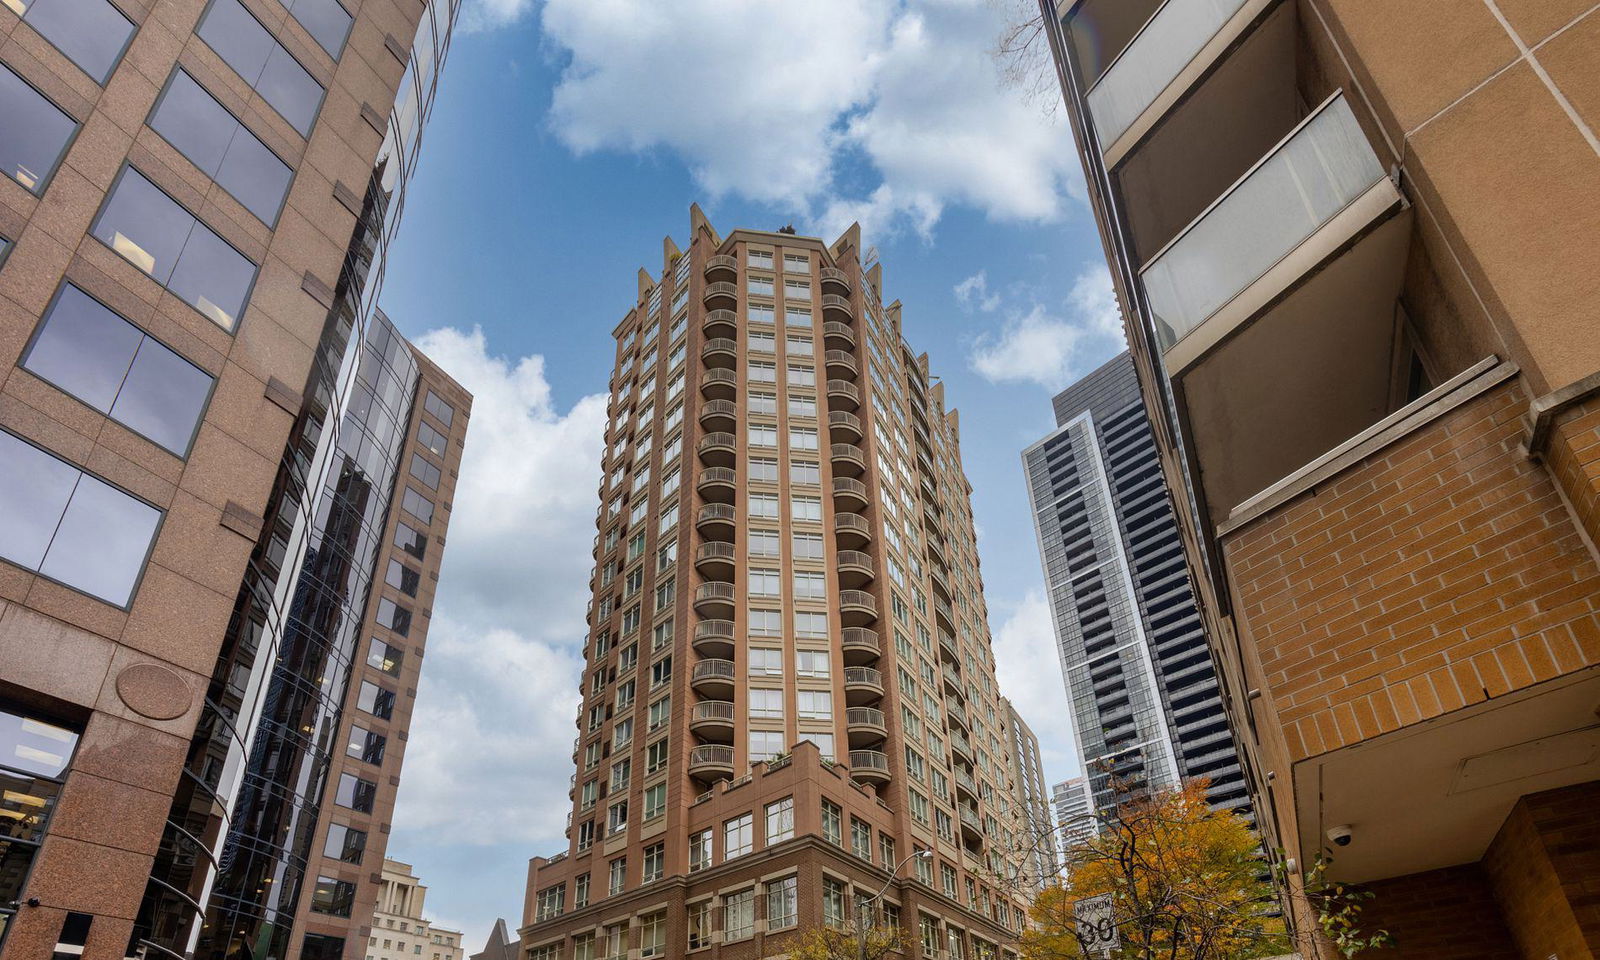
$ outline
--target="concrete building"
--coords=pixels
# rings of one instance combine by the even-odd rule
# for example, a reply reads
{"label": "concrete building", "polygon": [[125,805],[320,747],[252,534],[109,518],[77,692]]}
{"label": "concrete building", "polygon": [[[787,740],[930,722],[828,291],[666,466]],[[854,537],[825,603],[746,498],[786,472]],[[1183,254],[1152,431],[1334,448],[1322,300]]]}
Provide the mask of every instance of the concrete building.
{"label": "concrete building", "polygon": [[1018,844],[1028,853],[1024,867],[1026,880],[1041,889],[1056,878],[1060,869],[1057,853],[1056,826],[1044,777],[1038,739],[1007,698],[1001,697],[1011,735],[1010,754],[1010,779],[1016,790],[1002,798],[1016,806],[1015,819],[1023,825],[1018,835]]}
{"label": "concrete building", "polygon": [[1208,798],[1214,807],[1249,813],[1249,799],[1222,706],[1202,620],[1184,558],[1181,535],[1130,355],[1122,353],[1060,393],[1053,401],[1058,428],[1023,452],[1023,462],[1077,743],[1098,811],[1116,807],[1120,790],[1169,788],[1200,778],[1209,778]]}
{"label": "concrete building", "polygon": [[[384,739],[402,740],[470,398],[411,349],[374,306],[455,10],[453,4],[258,0],[32,0],[0,8],[0,343],[0,761],[9,809],[24,813],[8,830],[0,879],[0,957],[296,957],[302,944],[294,920],[302,903],[329,905],[345,928],[356,914],[341,883],[361,885],[381,851],[400,756]],[[360,809],[338,809],[342,781],[331,763],[359,729],[369,751]],[[370,665],[372,638],[393,638],[408,673],[385,675]],[[426,556],[400,562],[399,587],[386,585],[401,524]],[[323,960],[346,952],[338,936],[314,941]],[[455,422],[428,419],[437,403],[454,407]],[[328,863],[335,824],[341,864]]]}
{"label": "concrete building", "polygon": [[385,857],[376,891],[366,951],[366,960],[461,960],[464,955],[461,932],[440,927],[425,918],[424,907],[427,889],[413,873],[411,865]]}
{"label": "concrete building", "polygon": [[1056,783],[1052,791],[1052,803],[1059,832],[1058,848],[1066,862],[1065,854],[1068,849],[1097,833],[1099,828],[1091,817],[1096,811],[1088,776],[1080,776]]}
{"label": "concrete building", "polygon": [[661,280],[640,271],[637,304],[618,325],[578,730],[569,847],[531,862],[521,937],[526,958],[678,955],[710,946],[728,960],[781,953],[791,932],[868,917],[901,926],[924,950],[977,959],[1012,955],[1024,905],[1010,881],[1022,867],[1008,841],[1017,831],[1008,715],[997,689],[955,412],[903,336],[899,303],[881,303],[882,269],[864,260],[857,226],[831,245],[814,238],[743,229],[721,238],[695,207],[686,249],[666,240]]}
{"label": "concrete building", "polygon": [[1394,933],[1393,958],[1584,957],[1600,947],[1592,890],[1600,865],[1600,757],[1594,725],[1600,690],[1600,352],[1600,105],[1592,83],[1600,52],[1600,9],[1591,4],[1477,0],[1385,5],[1349,0],[1086,0],[1070,5],[1041,3],[1166,480],[1172,489],[1228,711],[1268,851],[1283,847],[1292,887],[1318,852],[1332,852],[1332,878],[1369,885],[1362,922]]}

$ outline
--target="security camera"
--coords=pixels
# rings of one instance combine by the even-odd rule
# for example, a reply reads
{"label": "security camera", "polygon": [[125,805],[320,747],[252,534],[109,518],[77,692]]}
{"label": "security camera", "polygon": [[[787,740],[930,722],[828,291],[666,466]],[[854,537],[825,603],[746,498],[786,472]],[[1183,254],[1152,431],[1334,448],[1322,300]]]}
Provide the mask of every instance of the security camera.
{"label": "security camera", "polygon": [[1340,847],[1348,846],[1352,842],[1353,836],[1353,827],[1349,825],[1339,825],[1330,828],[1327,832],[1328,838],[1336,845]]}

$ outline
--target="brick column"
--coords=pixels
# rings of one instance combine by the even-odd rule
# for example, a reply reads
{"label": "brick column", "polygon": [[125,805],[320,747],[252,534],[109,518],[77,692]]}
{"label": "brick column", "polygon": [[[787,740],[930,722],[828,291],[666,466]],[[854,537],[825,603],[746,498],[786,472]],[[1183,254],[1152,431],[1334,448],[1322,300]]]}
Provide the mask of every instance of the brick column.
{"label": "brick column", "polygon": [[1600,956],[1600,838],[1600,780],[1522,797],[1507,819],[1481,864],[1521,955],[1526,960],[1544,960],[1552,955],[1563,960],[1590,960]]}

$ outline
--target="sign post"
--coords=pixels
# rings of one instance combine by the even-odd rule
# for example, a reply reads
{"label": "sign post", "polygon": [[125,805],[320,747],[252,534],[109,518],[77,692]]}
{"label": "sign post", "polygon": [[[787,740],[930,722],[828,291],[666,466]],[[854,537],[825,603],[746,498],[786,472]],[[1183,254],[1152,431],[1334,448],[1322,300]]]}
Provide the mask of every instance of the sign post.
{"label": "sign post", "polygon": [[1079,938],[1087,953],[1108,956],[1120,947],[1120,932],[1113,918],[1113,897],[1109,893],[1076,901],[1074,905],[1074,917]]}

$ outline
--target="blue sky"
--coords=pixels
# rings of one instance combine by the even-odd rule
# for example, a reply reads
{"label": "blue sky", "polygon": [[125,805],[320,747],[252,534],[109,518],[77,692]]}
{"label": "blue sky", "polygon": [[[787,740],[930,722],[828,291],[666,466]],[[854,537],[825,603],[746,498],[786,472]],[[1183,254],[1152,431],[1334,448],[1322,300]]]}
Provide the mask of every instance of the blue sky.
{"label": "blue sky", "polygon": [[719,229],[795,227],[828,240],[857,218],[884,263],[885,297],[903,301],[906,336],[946,384],[947,401],[959,410],[1002,685],[1042,739],[1050,781],[1077,770],[1019,462],[1019,451],[1051,428],[1050,395],[1121,349],[1119,326],[1065,121],[1000,82],[990,53],[1008,0],[682,0],[470,0],[445,72],[382,297],[386,313],[477,396],[389,854],[417,865],[433,919],[464,928],[470,950],[478,950],[496,915],[519,922],[527,858],[562,850],[577,678],[613,326],[634,303],[636,270],[660,271],[663,235],[684,244],[695,200]]}

